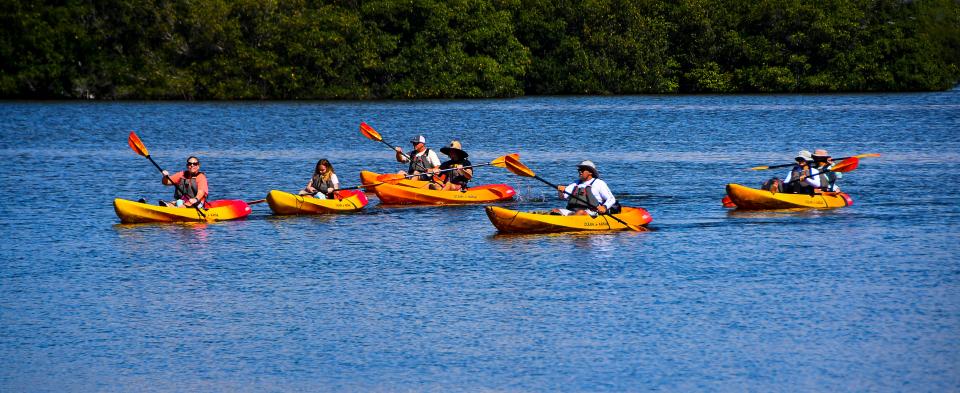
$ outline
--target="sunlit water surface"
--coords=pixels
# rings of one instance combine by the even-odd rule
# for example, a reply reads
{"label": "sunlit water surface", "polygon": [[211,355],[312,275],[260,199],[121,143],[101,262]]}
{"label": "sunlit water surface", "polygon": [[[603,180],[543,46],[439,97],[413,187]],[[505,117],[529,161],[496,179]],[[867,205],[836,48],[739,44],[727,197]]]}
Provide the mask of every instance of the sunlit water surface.
{"label": "sunlit water surface", "polygon": [[[577,97],[548,97],[474,101],[179,103],[0,102],[0,185],[6,198],[0,209],[0,391],[331,391],[630,391],[637,390],[864,391],[954,391],[960,389],[960,251],[957,221],[960,211],[960,90],[923,94]],[[295,191],[305,184],[318,158],[329,158],[346,187],[359,183],[359,170],[397,171],[390,150],[357,132],[361,119],[374,126],[388,143],[402,145],[421,132],[435,149],[459,138],[475,164],[515,151],[539,176],[556,183],[573,181],[579,160],[592,159],[623,203],[647,208],[654,217],[650,232],[516,236],[498,235],[480,207],[380,207],[376,199],[360,214],[319,217],[274,217],[262,203],[247,220],[201,225],[120,225],[111,205],[113,198],[170,198],[155,168],[127,146],[127,133],[135,129],[160,165],[179,171],[188,155],[199,155],[215,198],[256,200],[272,189]],[[747,172],[752,165],[787,163],[799,149],[826,148],[836,156],[878,152],[841,180],[856,204],[833,211],[736,213],[720,207],[726,182],[756,185],[781,171]],[[477,169],[477,183],[509,183],[521,197],[503,205],[520,210],[542,210],[562,205],[543,183],[492,167]]]}

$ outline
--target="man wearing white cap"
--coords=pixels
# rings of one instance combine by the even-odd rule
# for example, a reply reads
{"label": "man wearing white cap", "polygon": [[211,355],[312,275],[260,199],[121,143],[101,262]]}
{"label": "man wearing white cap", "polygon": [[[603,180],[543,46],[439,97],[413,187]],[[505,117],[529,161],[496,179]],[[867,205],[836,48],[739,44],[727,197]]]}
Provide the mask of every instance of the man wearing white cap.
{"label": "man wearing white cap", "polygon": [[553,213],[564,215],[586,215],[597,216],[597,214],[618,213],[616,199],[606,183],[599,178],[599,174],[595,164],[591,161],[586,160],[578,163],[578,181],[567,186],[558,186],[559,195],[560,199],[569,199],[566,209],[552,209]]}
{"label": "man wearing white cap", "polygon": [[419,135],[410,141],[415,149],[405,156],[401,147],[395,147],[397,162],[409,162],[409,166],[406,175],[419,175],[420,180],[430,181],[433,177],[428,173],[434,173],[439,170],[440,162],[439,158],[435,152],[425,146],[425,136]]}

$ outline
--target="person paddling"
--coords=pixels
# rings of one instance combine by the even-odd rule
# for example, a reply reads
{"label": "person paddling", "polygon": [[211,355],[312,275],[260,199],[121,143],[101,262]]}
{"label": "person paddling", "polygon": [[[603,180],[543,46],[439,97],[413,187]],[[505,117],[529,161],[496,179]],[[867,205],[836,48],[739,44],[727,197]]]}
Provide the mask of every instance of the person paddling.
{"label": "person paddling", "polygon": [[425,136],[419,135],[410,141],[414,147],[410,154],[405,155],[400,147],[394,147],[396,154],[396,160],[401,163],[405,162],[409,162],[408,170],[405,173],[401,171],[400,174],[413,175],[418,175],[419,180],[432,181],[432,174],[439,170],[440,161],[436,153],[425,146]]}
{"label": "person paddling", "polygon": [[814,160],[808,150],[801,150],[795,158],[796,163],[792,168],[784,180],[786,192],[801,194],[812,194],[814,189],[818,189],[821,185],[818,177],[819,171],[811,167],[810,163]]}
{"label": "person paddling", "polygon": [[304,189],[299,192],[299,195],[311,195],[319,199],[332,199],[336,190],[340,188],[338,178],[331,163],[326,159],[320,159],[317,163],[311,179]]}
{"label": "person paddling", "polygon": [[842,176],[842,172],[833,172],[828,170],[834,163],[831,156],[829,154],[826,149],[816,149],[812,155],[814,169],[819,172],[818,179],[820,186],[816,191],[825,192],[839,192],[840,190],[836,183]]}
{"label": "person paddling", "polygon": [[162,184],[167,186],[178,185],[175,189],[174,197],[175,202],[170,202],[160,201],[161,204],[168,207],[191,207],[196,206],[202,209],[208,195],[208,184],[206,175],[200,171],[200,163],[198,158],[194,156],[190,156],[187,160],[186,165],[186,170],[171,175],[165,170],[162,171],[163,176]]}
{"label": "person paddling", "polygon": [[467,184],[473,177],[473,168],[463,168],[472,166],[471,162],[466,158],[470,155],[462,150],[462,145],[458,140],[454,140],[447,146],[440,149],[442,153],[447,155],[450,159],[438,166],[444,180],[443,186],[431,183],[430,189],[441,189],[447,191],[455,191],[466,190]]}
{"label": "person paddling", "polygon": [[565,215],[590,215],[594,217],[598,214],[615,214],[619,212],[617,201],[607,184],[599,178],[599,174],[595,164],[591,161],[585,160],[577,165],[579,180],[566,186],[558,186],[559,198],[569,200],[566,209],[553,209],[551,213]]}

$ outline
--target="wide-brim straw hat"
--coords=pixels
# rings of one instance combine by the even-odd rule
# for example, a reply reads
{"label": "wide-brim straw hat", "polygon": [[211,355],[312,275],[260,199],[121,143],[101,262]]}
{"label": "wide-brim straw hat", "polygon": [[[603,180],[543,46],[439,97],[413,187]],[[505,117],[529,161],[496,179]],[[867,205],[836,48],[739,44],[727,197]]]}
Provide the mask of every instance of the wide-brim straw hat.
{"label": "wide-brim straw hat", "polygon": [[812,155],[812,156],[814,160],[823,160],[831,158],[831,157],[827,151],[828,150],[822,149],[816,149]]}
{"label": "wide-brim straw hat", "polygon": [[469,154],[462,150],[462,145],[458,140],[453,140],[449,145],[440,149],[441,153],[445,154],[449,156],[452,151],[456,151],[460,156],[462,158],[467,158]]}

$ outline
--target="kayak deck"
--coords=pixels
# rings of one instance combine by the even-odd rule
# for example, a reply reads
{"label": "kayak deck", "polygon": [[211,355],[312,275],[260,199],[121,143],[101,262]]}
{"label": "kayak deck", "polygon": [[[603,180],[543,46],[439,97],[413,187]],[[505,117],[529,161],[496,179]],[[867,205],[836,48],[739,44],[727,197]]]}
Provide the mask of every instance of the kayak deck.
{"label": "kayak deck", "polygon": [[224,200],[208,201],[202,215],[196,208],[176,207],[166,207],[116,198],[114,202],[115,211],[122,223],[178,222],[209,222],[230,220],[243,218],[251,214],[251,208],[247,203],[241,200]]}
{"label": "kayak deck", "polygon": [[[500,233],[547,233],[577,231],[608,231],[629,230],[630,228],[615,219],[605,215],[594,217],[587,215],[573,215],[569,216],[555,215],[544,212],[522,212],[495,206],[487,206],[485,210],[489,219]],[[633,226],[643,227],[652,222],[652,218],[648,211],[642,208],[625,206],[619,214],[613,216]]]}
{"label": "kayak deck", "polygon": [[278,190],[271,190],[268,194],[266,200],[271,210],[278,215],[323,214],[355,212],[365,207],[369,202],[362,190],[340,190],[335,193],[336,199],[320,199],[309,196],[301,196]]}
{"label": "kayak deck", "polygon": [[432,190],[428,188],[430,182],[426,181],[406,179],[403,175],[391,174],[380,174],[368,171],[361,171],[361,184],[369,185],[368,190],[372,190],[384,205],[448,205],[486,203],[504,201],[513,199],[515,195],[515,190],[507,184],[495,184],[472,186],[465,191],[452,191]]}

